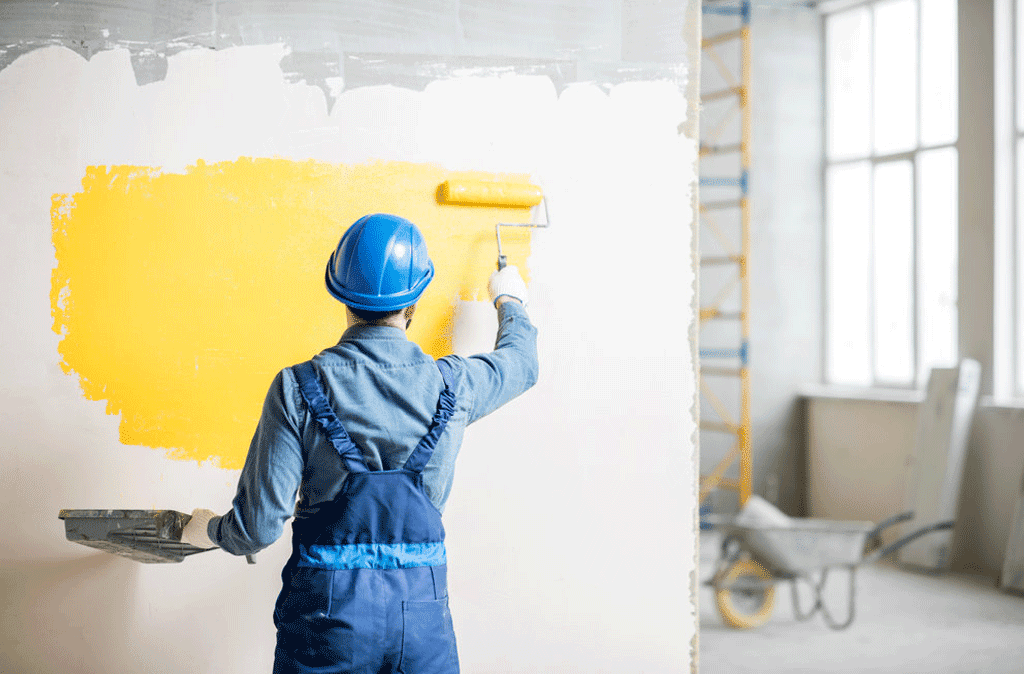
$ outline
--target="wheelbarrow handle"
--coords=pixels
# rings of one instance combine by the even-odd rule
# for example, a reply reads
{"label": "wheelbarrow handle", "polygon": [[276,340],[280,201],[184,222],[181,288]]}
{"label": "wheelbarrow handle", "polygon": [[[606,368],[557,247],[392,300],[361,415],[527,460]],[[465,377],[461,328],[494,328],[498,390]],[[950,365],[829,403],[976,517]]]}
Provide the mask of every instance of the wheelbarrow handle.
{"label": "wheelbarrow handle", "polygon": [[925,535],[942,530],[948,530],[952,529],[955,521],[949,520],[947,521],[942,521],[929,525],[917,530],[906,536],[884,547],[877,550],[864,558],[863,563],[872,563],[882,558],[903,547],[913,541]]}
{"label": "wheelbarrow handle", "polygon": [[916,511],[908,511],[896,515],[884,520],[875,526],[868,534],[868,541],[880,535],[883,530],[900,523],[913,519]]}

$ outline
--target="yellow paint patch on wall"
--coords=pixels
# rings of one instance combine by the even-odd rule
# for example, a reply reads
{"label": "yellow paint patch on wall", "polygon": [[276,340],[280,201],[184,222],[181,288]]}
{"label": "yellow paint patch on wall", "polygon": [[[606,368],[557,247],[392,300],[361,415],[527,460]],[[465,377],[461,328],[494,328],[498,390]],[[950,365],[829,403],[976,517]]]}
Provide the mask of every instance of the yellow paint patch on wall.
{"label": "yellow paint patch on wall", "polygon": [[[54,196],[51,216],[57,265],[52,274],[51,305],[64,371],[78,374],[86,398],[107,401],[107,413],[121,415],[120,436],[124,444],[168,448],[173,458],[214,462],[226,468],[241,468],[268,386],[276,372],[336,343],[345,328],[344,308],[326,292],[323,279],[326,262],[346,227],[366,213],[389,212],[411,219],[422,229],[436,268],[435,278],[421,299],[410,337],[435,358],[450,353],[455,299],[487,299],[486,282],[496,263],[495,222],[529,220],[527,210],[439,205],[437,187],[446,179],[523,180],[523,176],[449,172],[435,166],[393,162],[349,166],[278,159],[243,159],[208,165],[201,162],[183,174],[165,174],[142,166],[89,167],[78,194]],[[525,274],[530,230],[515,228],[502,231],[503,249]]]}

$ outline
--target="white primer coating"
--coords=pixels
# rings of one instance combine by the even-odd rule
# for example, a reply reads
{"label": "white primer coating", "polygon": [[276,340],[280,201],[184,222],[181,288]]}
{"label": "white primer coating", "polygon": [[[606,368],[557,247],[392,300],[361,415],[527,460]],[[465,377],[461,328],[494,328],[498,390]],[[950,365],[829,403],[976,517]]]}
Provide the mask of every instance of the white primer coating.
{"label": "white primer coating", "polygon": [[[89,62],[61,46],[32,51],[0,73],[0,168],[0,236],[0,401],[5,431],[0,442],[0,490],[9,496],[0,526],[3,572],[0,578],[0,671],[231,672],[269,671],[273,650],[271,611],[289,544],[284,539],[258,555],[256,567],[215,550],[174,565],[144,566],[65,542],[58,509],[120,507],[227,510],[238,472],[166,459],[163,451],[119,444],[116,417],[105,415],[103,402],[84,401],[75,377],[61,373],[49,310],[50,273],[55,263],[50,226],[50,195],[76,191],[88,165],[142,164],[178,171],[191,164],[259,155],[346,163],[388,159],[436,163],[450,168],[529,173],[543,187],[550,204],[551,228],[534,231],[530,312],[540,331],[541,380],[536,389],[468,429],[447,517],[453,610],[464,672],[677,672],[689,669],[696,618],[689,585],[694,566],[694,367],[686,331],[693,320],[692,217],[696,142],[677,134],[688,105],[678,86],[665,82],[570,86],[559,95],[547,78],[510,75],[439,80],[420,93],[384,85],[342,92],[330,115],[319,88],[285,82],[278,65],[283,46],[184,51],[170,58],[166,80],[136,87],[127,50],[97,53]],[[493,345],[494,309],[482,301],[459,303],[455,349],[463,354]]]}

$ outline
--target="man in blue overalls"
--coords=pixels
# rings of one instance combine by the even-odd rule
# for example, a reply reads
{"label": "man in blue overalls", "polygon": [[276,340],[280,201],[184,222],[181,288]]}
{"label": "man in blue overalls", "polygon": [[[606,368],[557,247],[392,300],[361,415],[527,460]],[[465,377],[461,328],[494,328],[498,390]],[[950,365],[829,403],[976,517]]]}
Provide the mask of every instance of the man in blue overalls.
{"label": "man in blue overalls", "polygon": [[219,546],[235,555],[252,554],[276,541],[294,512],[292,556],[283,570],[283,587],[273,614],[278,631],[274,672],[449,674],[459,670],[447,592],[444,530],[441,521],[465,427],[529,389],[537,379],[536,331],[525,312],[526,287],[514,266],[492,274],[488,288],[500,318],[496,344],[493,352],[465,358],[450,355],[436,362],[405,337],[416,303],[435,273],[422,235],[413,223],[394,215],[374,214],[360,219],[345,232],[326,269],[327,290],[347,306],[348,327],[338,344],[319,353],[312,360],[281,371],[272,383],[241,474],[232,509],[221,517],[208,510],[196,510],[182,535],[185,541],[201,547]]}

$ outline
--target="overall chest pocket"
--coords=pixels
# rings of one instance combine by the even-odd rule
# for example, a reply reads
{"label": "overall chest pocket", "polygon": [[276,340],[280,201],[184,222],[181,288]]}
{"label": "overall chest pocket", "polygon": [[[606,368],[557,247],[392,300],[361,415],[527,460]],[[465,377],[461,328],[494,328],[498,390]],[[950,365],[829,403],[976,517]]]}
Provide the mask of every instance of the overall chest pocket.
{"label": "overall chest pocket", "polygon": [[452,620],[447,598],[437,600],[425,601],[404,601],[402,607],[403,622],[402,651],[398,670],[400,674],[416,674],[429,672],[431,674],[458,674],[459,668]]}

